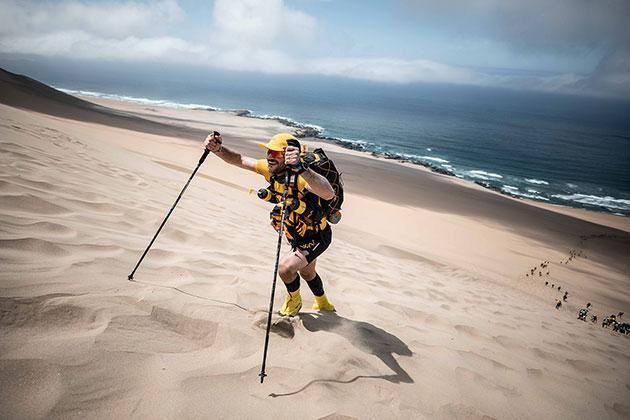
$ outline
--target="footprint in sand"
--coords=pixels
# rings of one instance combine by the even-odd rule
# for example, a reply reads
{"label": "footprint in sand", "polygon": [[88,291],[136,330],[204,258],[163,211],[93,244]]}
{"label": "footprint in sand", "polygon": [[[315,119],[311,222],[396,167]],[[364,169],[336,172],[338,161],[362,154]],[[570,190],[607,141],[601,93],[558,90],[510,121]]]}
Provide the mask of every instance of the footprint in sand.
{"label": "footprint in sand", "polygon": [[576,370],[582,373],[588,374],[592,374],[601,372],[601,368],[594,364],[590,362],[585,360],[575,359],[567,359],[566,362],[572,367]]}
{"label": "footprint in sand", "polygon": [[217,330],[217,323],[204,319],[194,318],[157,306],[153,306],[150,315],[126,315],[113,318],[101,335],[97,337],[96,344],[101,348],[111,351],[123,351],[145,353],[182,353],[189,352],[212,346],[215,341]]}
{"label": "footprint in sand", "polygon": [[527,373],[528,377],[531,377],[539,379],[543,377],[543,372],[541,369],[531,368],[527,368]]}
{"label": "footprint in sand", "polygon": [[[285,338],[294,338],[296,326],[299,321],[299,317],[284,317],[273,313],[270,332],[277,334]],[[266,331],[268,318],[268,312],[264,311],[259,311],[254,317],[253,327]]]}
{"label": "footprint in sand", "polygon": [[497,391],[504,395],[503,396],[508,398],[511,397],[519,396],[520,394],[516,387],[499,385],[486,377],[476,372],[466,368],[460,367],[456,367],[455,372],[457,376],[469,385],[473,382],[488,391]]}
{"label": "footprint in sand", "polygon": [[620,403],[618,403],[617,402],[612,404],[612,406],[608,405],[604,405],[605,408],[610,412],[620,416],[626,419],[630,418],[630,406]]}
{"label": "footprint in sand", "polygon": [[321,417],[317,420],[360,420],[356,417],[348,416],[340,414],[336,412],[331,414]]}
{"label": "footprint in sand", "polygon": [[550,361],[560,362],[561,358],[552,353],[542,350],[536,347],[535,347],[530,349],[530,350],[537,358]]}
{"label": "footprint in sand", "polygon": [[497,336],[493,337],[493,340],[499,344],[501,346],[507,349],[514,350],[523,350],[524,348],[522,342],[511,337],[505,336],[499,335],[501,336]]}
{"label": "footprint in sand", "polygon": [[478,366],[481,364],[485,364],[493,369],[502,371],[513,370],[512,368],[489,357],[483,356],[479,354],[472,351],[456,350],[456,351],[462,358],[468,366]]}
{"label": "footprint in sand", "polygon": [[459,324],[454,326],[454,327],[458,332],[470,337],[474,338],[478,338],[482,337],[482,334],[475,328],[471,326]]}
{"label": "footprint in sand", "polygon": [[432,417],[438,419],[461,420],[495,420],[494,418],[485,414],[474,407],[456,403],[450,403],[441,406],[436,414]]}

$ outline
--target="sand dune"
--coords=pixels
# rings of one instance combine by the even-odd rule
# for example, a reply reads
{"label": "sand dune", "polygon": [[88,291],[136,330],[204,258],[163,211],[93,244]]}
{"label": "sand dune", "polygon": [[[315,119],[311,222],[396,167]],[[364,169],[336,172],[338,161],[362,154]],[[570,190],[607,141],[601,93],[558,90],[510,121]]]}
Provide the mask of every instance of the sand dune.
{"label": "sand dune", "polygon": [[[567,213],[509,198],[438,175],[327,146],[346,175],[347,195],[343,222],[335,228],[333,246],[322,256],[319,271],[339,312],[325,315],[308,310],[313,297],[305,287],[303,314],[290,320],[274,316],[266,382],[260,386],[259,375],[276,237],[268,222],[268,206],[246,191],[262,185],[261,179],[209,157],[131,283],[126,278],[199,159],[203,135],[190,142],[190,134],[220,127],[230,145],[251,154],[258,152],[252,142],[284,129],[277,122],[248,119],[214,112],[145,109],[140,106],[100,102],[98,106],[55,92],[32,81],[3,73],[0,112],[0,407],[2,418],[372,418],[628,418],[630,414],[630,338],[576,319],[577,309],[590,300],[599,316],[628,309],[630,290],[630,226],[627,219],[578,211]],[[554,299],[569,290],[569,299],[560,310],[554,310]],[[562,291],[544,285],[544,281],[562,286]],[[280,284],[276,308],[284,296]],[[540,263],[550,261],[542,274]]]}

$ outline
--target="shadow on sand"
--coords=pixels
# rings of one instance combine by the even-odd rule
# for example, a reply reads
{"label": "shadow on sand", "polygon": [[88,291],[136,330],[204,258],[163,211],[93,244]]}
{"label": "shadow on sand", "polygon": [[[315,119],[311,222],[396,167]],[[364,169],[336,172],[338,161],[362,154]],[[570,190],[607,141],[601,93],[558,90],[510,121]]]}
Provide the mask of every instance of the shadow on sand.
{"label": "shadow on sand", "polygon": [[380,328],[366,322],[351,320],[340,316],[333,312],[326,312],[322,313],[301,313],[300,318],[305,328],[310,332],[325,331],[340,335],[361,351],[376,356],[388,367],[393,371],[394,375],[360,375],[347,380],[329,379],[315,379],[296,391],[280,394],[272,393],[268,396],[275,397],[289,396],[299,393],[316,383],[334,383],[345,384],[354,382],[359,379],[377,379],[386,380],[393,383],[413,383],[413,380],[394,358],[393,354],[404,356],[411,356],[412,352],[405,343],[395,336]]}

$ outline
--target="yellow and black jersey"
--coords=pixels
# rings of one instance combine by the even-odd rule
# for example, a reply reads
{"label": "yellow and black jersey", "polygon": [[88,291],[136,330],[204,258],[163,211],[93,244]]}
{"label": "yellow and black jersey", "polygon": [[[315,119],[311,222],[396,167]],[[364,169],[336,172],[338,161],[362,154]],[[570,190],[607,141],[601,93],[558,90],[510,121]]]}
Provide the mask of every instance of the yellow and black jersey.
{"label": "yellow and black jersey", "polygon": [[[289,212],[286,216],[285,220],[284,231],[288,239],[293,243],[301,243],[302,241],[326,228],[327,222],[322,210],[319,197],[313,193],[309,191],[307,182],[300,176],[296,174],[291,174],[290,179],[287,203],[289,208],[294,200],[298,200],[301,204],[295,206],[294,210]],[[275,180],[268,168],[268,162],[264,159],[256,160],[255,171],[259,174],[263,175],[270,184],[269,191],[273,194],[275,199],[270,201],[279,203],[270,214],[273,221],[277,221],[279,226],[281,214],[282,197],[285,187],[284,183]]]}

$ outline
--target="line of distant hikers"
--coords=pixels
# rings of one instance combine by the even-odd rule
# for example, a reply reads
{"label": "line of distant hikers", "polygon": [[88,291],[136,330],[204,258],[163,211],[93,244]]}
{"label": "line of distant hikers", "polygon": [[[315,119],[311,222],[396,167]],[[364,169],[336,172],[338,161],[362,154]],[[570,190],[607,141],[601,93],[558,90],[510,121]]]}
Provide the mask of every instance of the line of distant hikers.
{"label": "line of distant hikers", "polygon": [[[618,332],[622,334],[630,334],[630,324],[626,322],[622,322],[623,312],[620,312],[616,315],[612,314],[602,320],[602,327],[607,328],[612,327],[613,331]],[[591,309],[591,303],[587,303],[586,307],[579,310],[577,319],[587,322],[588,315]],[[589,320],[593,323],[596,323],[598,319],[597,315],[592,314]]]}

